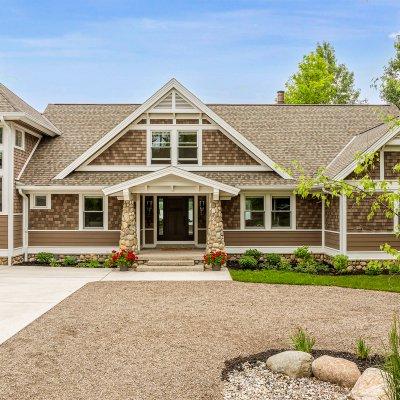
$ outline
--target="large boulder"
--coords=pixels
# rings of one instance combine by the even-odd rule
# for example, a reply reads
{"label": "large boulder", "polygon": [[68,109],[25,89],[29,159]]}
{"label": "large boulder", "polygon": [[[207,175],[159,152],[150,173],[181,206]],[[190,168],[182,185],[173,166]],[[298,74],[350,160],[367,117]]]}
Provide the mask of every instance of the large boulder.
{"label": "large boulder", "polygon": [[266,364],[269,369],[274,372],[284,374],[295,378],[304,377],[308,377],[312,376],[312,371],[311,367],[313,358],[309,353],[298,351],[286,351],[274,355],[268,358]]}
{"label": "large boulder", "polygon": [[367,368],[363,373],[357,381],[350,393],[350,398],[354,400],[389,400],[389,396],[387,394],[388,387],[387,384],[386,373],[378,368]]}
{"label": "large boulder", "polygon": [[312,371],[315,377],[320,380],[333,383],[342,386],[350,388],[354,386],[361,374],[356,364],[348,360],[341,358],[337,358],[325,355],[313,360],[312,367]]}

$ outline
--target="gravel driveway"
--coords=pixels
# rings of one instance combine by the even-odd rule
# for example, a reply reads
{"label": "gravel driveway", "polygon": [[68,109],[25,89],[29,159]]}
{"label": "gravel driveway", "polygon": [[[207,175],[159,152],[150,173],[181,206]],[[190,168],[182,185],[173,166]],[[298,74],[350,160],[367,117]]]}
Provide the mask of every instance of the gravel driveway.
{"label": "gravel driveway", "polygon": [[300,325],[309,329],[317,339],[317,347],[351,351],[358,336],[363,335],[375,349],[381,349],[386,337],[393,313],[400,310],[400,298],[399,294],[336,288],[251,284],[232,282],[97,282],[88,284],[44,315],[0,347],[0,399],[44,399],[48,400],[69,399],[133,400],[220,399],[222,395],[221,373],[225,360],[260,352],[268,348],[280,348],[288,345],[288,338],[294,328]]}

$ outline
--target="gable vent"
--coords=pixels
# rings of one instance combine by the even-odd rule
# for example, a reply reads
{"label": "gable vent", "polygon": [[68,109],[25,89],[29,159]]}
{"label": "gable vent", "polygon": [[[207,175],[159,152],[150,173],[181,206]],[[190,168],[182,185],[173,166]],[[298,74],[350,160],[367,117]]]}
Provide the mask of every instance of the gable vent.
{"label": "gable vent", "polygon": [[175,95],[175,105],[176,109],[193,109],[193,106],[187,101],[183,98],[177,93]]}
{"label": "gable vent", "polygon": [[172,109],[172,93],[170,93],[160,101],[160,102],[153,108],[157,110]]}

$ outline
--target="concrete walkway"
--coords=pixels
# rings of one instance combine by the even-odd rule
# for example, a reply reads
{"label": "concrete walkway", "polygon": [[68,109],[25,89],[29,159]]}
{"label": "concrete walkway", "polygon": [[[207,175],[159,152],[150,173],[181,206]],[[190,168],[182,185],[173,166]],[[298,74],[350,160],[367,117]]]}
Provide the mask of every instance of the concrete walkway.
{"label": "concrete walkway", "polygon": [[0,267],[0,343],[2,343],[67,297],[89,282],[100,281],[192,281],[231,280],[229,272],[225,270],[217,272],[213,271],[193,272],[122,272],[110,269],[82,269],[65,267],[59,268],[23,266],[16,266],[12,267]]}

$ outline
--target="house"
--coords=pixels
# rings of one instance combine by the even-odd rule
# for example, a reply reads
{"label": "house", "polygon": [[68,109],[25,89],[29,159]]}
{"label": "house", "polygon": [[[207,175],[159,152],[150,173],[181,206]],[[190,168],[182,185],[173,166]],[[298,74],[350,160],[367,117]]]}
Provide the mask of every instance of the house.
{"label": "house", "polygon": [[335,199],[329,207],[311,198],[303,199],[292,194],[297,180],[281,169],[296,159],[310,173],[323,165],[332,177],[352,179],[355,152],[380,151],[379,165],[373,170],[374,178],[396,179],[391,167],[399,161],[400,140],[397,136],[399,129],[381,123],[385,114],[398,112],[388,105],[285,105],[280,92],[278,104],[205,104],[173,78],[142,104],[49,104],[42,115],[4,86],[0,85],[0,189],[0,259],[3,264],[20,262],[31,254],[47,251],[57,254],[105,254],[123,244],[139,250],[167,245],[183,245],[208,249],[226,248],[227,253],[240,253],[251,246],[267,252],[290,253],[298,246],[307,245],[314,252],[330,255],[345,253],[352,259],[385,258],[378,246],[384,241],[400,247],[393,233],[395,220],[389,220],[380,211],[371,222],[367,220],[368,202],[357,206],[343,198]]}

